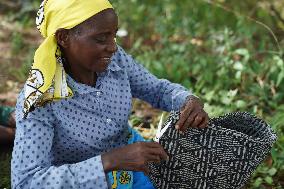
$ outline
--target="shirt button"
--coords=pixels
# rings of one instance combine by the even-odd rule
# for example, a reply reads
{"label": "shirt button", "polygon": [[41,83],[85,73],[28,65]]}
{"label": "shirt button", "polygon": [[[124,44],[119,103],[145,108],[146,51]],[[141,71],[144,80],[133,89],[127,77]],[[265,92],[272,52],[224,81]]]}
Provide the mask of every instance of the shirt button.
{"label": "shirt button", "polygon": [[108,118],[106,121],[108,122],[106,123],[110,123],[112,120]]}
{"label": "shirt button", "polygon": [[101,92],[97,92],[96,95],[99,96],[101,95]]}

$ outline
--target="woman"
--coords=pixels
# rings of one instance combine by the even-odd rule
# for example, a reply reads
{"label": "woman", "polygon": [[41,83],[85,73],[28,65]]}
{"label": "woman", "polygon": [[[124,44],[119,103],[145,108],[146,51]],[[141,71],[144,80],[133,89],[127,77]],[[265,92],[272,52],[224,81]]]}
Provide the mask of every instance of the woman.
{"label": "woman", "polygon": [[159,162],[167,159],[167,155],[163,149],[158,143],[150,142],[144,142],[141,136],[129,128],[128,117],[131,111],[131,103],[132,97],[139,98],[148,102],[155,107],[168,111],[182,109],[182,116],[175,128],[185,131],[188,126],[204,128],[207,124],[208,117],[199,100],[183,87],[165,80],[156,78],[140,65],[120,47],[115,43],[115,38],[118,27],[118,19],[110,3],[106,0],[85,1],[65,0],[49,0],[43,2],[38,13],[37,23],[41,33],[46,38],[35,54],[34,63],[29,77],[24,88],[18,98],[16,109],[17,128],[12,163],[12,188],[19,188],[113,188],[154,188],[146,175],[148,171],[147,162]]}

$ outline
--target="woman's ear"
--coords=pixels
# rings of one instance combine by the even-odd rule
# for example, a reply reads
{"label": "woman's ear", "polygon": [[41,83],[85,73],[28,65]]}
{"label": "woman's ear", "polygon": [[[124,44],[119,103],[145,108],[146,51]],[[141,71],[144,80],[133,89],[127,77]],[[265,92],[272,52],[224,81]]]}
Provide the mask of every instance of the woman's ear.
{"label": "woman's ear", "polygon": [[57,42],[60,46],[64,48],[68,47],[69,41],[69,34],[68,30],[64,29],[58,29],[55,34],[55,35]]}

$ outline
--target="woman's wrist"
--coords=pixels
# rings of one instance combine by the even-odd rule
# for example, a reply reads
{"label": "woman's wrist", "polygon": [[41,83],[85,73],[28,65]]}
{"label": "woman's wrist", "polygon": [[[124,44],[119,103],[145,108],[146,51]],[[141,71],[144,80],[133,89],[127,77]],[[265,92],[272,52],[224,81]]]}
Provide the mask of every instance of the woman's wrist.
{"label": "woman's wrist", "polygon": [[102,162],[104,170],[106,173],[114,170],[115,168],[115,161],[113,161],[111,157],[112,157],[111,153],[107,152],[107,153],[101,155]]}

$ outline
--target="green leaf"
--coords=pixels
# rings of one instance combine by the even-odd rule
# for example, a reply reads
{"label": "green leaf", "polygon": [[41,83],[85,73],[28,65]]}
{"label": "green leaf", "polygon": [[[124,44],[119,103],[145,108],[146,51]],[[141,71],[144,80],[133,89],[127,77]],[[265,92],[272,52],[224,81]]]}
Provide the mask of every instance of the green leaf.
{"label": "green leaf", "polygon": [[207,100],[205,101],[209,101],[210,102],[216,95],[215,91],[211,91],[207,92],[204,96],[204,98]]}
{"label": "green leaf", "polygon": [[272,168],[268,170],[268,174],[271,176],[273,176],[277,173],[277,169],[273,167],[274,168]]}
{"label": "green leaf", "polygon": [[249,60],[250,56],[249,51],[247,49],[241,48],[242,49],[237,49],[235,52],[235,53],[244,57],[244,62],[247,62]]}
{"label": "green leaf", "polygon": [[277,154],[278,154],[276,150],[274,149],[276,148],[272,148],[271,153],[272,158],[275,163],[277,160]]}
{"label": "green leaf", "polygon": [[242,71],[244,68],[243,64],[241,62],[237,61],[237,63],[236,61],[233,67],[235,70]]}
{"label": "green leaf", "polygon": [[235,104],[236,104],[237,108],[242,109],[246,107],[247,105],[247,103],[243,100],[237,100]]}
{"label": "green leaf", "polygon": [[284,78],[284,70],[282,70],[279,74],[277,80],[276,86],[279,87],[280,84]]}
{"label": "green leaf", "polygon": [[273,58],[276,62],[277,66],[282,69],[284,69],[284,63],[283,59],[278,56],[274,56]]}
{"label": "green leaf", "polygon": [[253,186],[258,188],[263,182],[263,179],[259,177],[254,181]]}
{"label": "green leaf", "polygon": [[265,179],[264,179],[267,184],[272,185],[273,184],[273,180],[271,176],[266,176]]}

